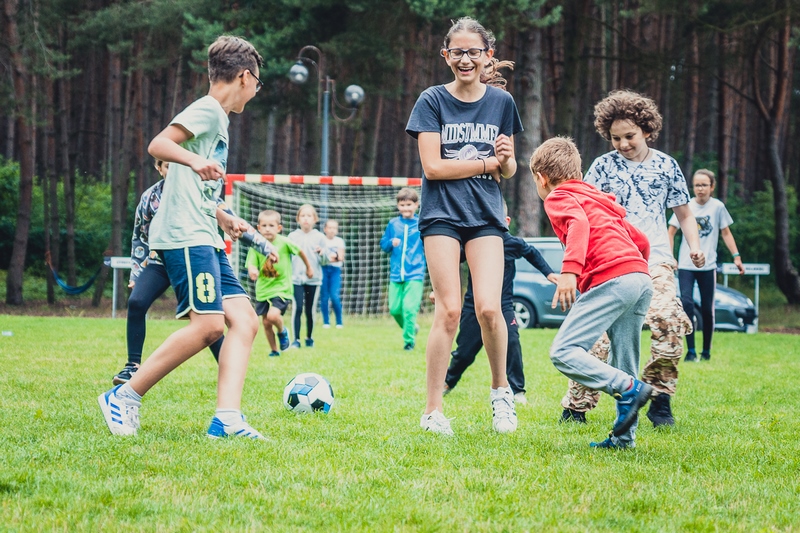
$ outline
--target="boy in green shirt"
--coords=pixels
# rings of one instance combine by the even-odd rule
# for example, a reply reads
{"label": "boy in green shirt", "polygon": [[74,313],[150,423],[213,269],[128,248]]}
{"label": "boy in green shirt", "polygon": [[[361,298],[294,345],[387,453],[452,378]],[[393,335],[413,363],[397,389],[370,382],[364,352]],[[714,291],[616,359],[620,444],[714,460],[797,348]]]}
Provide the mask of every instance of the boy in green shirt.
{"label": "boy in green shirt", "polygon": [[265,256],[250,247],[245,262],[250,279],[256,282],[256,314],[261,316],[267,339],[271,349],[270,356],[280,356],[275,337],[275,330],[277,333],[281,351],[288,349],[290,343],[288,329],[284,326],[283,316],[293,296],[292,269],[291,255],[298,255],[303,261],[306,267],[306,274],[309,279],[313,276],[313,271],[307,256],[297,244],[280,234],[282,230],[281,214],[273,210],[263,210],[258,217],[258,230],[273,246],[278,255],[282,260],[274,264]]}

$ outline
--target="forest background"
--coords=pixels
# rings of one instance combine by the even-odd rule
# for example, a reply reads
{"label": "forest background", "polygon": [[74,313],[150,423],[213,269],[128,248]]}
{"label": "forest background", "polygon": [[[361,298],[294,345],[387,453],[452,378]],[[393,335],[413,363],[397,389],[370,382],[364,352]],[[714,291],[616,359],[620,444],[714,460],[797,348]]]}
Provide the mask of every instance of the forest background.
{"label": "forest background", "polygon": [[[360,84],[367,95],[354,121],[330,123],[330,173],[336,175],[420,177],[421,173],[416,144],[403,130],[416,98],[426,87],[453,79],[438,51],[452,19],[472,15],[498,36],[496,57],[515,61],[515,70],[506,72],[507,88],[516,101],[526,130],[515,137],[519,173],[503,185],[516,233],[525,237],[551,233],[526,162],[541,141],[555,135],[573,136],[582,153],[584,166],[612,147],[593,129],[593,105],[613,89],[629,88],[652,96],[664,116],[664,127],[654,147],[675,156],[688,179],[696,168],[710,168],[719,176],[716,196],[725,201],[736,222],[734,232],[745,262],[772,264],[772,281],[791,305],[800,305],[800,219],[797,197],[800,150],[795,149],[800,116],[800,86],[796,53],[800,39],[800,0],[355,0],[264,0],[260,1],[168,0],[4,0],[0,23],[0,270],[6,270],[6,305],[22,305],[24,276],[46,276],[45,256],[71,286],[94,272],[104,255],[127,255],[135,205],[141,192],[158,179],[146,150],[148,142],[178,112],[208,90],[205,62],[207,45],[224,32],[249,39],[266,59],[259,75],[265,86],[242,115],[231,115],[228,173],[318,174],[320,166],[320,126],[317,72],[302,86],[290,84],[287,74],[302,47],[313,44],[323,52],[325,73],[342,86]],[[94,291],[97,305],[109,272],[104,268]],[[48,276],[47,301],[56,298],[52,277]]]}

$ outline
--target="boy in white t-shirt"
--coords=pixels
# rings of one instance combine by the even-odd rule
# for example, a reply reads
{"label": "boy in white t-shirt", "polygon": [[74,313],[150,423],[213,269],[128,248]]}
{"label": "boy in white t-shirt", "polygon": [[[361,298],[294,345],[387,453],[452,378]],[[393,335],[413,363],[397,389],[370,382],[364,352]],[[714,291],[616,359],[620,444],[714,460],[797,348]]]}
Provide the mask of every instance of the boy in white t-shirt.
{"label": "boy in white t-shirt", "polygon": [[[688,205],[696,219],[701,248],[706,258],[706,264],[701,268],[696,267],[690,260],[688,243],[683,239],[680,247],[678,265],[678,276],[683,307],[690,320],[694,322],[695,308],[693,296],[695,281],[698,286],[700,294],[703,337],[703,348],[700,356],[701,360],[709,360],[712,337],[715,325],[714,316],[714,296],[716,283],[717,251],[718,240],[721,235],[740,273],[744,275],[744,268],[733,236],[729,227],[733,220],[722,202],[712,197],[715,185],[715,174],[709,170],[701,169],[694,173],[692,182],[695,195]],[[698,360],[695,347],[694,330],[686,334],[687,352],[684,360],[689,362]],[[677,218],[674,214],[670,219],[668,231],[670,242],[670,249],[673,249],[674,238],[680,226]]]}
{"label": "boy in white t-shirt", "polygon": [[342,306],[340,294],[342,286],[342,272],[345,255],[345,241],[338,236],[339,226],[338,221],[330,219],[324,225],[325,242],[324,255],[328,262],[322,266],[323,275],[320,299],[321,310],[323,319],[323,328],[330,328],[329,304],[332,304],[338,329],[343,328],[342,315]]}
{"label": "boy in white t-shirt", "polygon": [[[208,48],[209,93],[191,104],[174,118],[150,143],[148,150],[153,157],[170,163],[169,184],[164,190],[159,208],[150,227],[150,247],[159,253],[178,301],[176,317],[189,319],[189,324],[168,337],[144,363],[129,381],[100,395],[98,400],[109,430],[115,435],[135,435],[139,427],[139,409],[142,397],[166,375],[220,337],[228,325],[227,335],[220,352],[217,391],[217,408],[207,433],[210,438],[237,436],[258,439],[265,438],[247,423],[241,412],[241,397],[251,348],[259,327],[258,319],[245,292],[227,260],[224,243],[217,229],[218,222],[233,239],[237,239],[250,226],[241,219],[217,211],[217,201],[222,191],[227,160],[229,112],[240,113],[262,86],[258,76],[262,58],[251,44],[239,37],[221,36]],[[279,260],[273,251],[273,261]]]}

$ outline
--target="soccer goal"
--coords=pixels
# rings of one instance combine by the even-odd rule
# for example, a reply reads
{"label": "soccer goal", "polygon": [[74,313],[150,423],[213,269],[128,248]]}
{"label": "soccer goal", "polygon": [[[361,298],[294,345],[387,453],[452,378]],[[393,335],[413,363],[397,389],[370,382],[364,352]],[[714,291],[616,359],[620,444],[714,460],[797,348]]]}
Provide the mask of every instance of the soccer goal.
{"label": "soccer goal", "polygon": [[[397,216],[396,195],[401,187],[420,188],[421,178],[397,178],[321,176],[265,175],[232,175],[227,175],[226,198],[231,199],[233,211],[256,227],[259,212],[268,208],[281,213],[284,237],[297,228],[296,213],[302,204],[311,203],[317,210],[321,220],[317,228],[322,232],[325,220],[334,219],[339,222],[339,236],[345,241],[346,251],[342,282],[342,304],[344,314],[379,315],[388,313],[389,257],[380,250],[379,242],[389,220]],[[247,277],[244,265],[247,249],[238,243],[234,243],[229,249],[232,265],[250,294],[254,294],[252,283]],[[426,296],[423,300],[423,309],[433,310]],[[430,291],[430,282],[426,275],[424,296]]]}

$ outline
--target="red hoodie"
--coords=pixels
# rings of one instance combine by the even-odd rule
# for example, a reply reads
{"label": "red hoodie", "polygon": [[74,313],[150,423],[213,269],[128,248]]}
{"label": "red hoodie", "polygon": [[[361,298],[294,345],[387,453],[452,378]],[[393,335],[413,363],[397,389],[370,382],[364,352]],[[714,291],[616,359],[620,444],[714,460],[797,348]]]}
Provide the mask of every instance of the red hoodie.
{"label": "red hoodie", "polygon": [[616,203],[613,195],[601,192],[595,187],[580,180],[567,180],[552,190],[544,201],[545,210],[558,237],[565,246],[562,273],[574,273],[578,278],[578,290],[582,292],[616,277],[631,273],[648,273],[649,242],[646,235],[625,220],[626,210]]}

